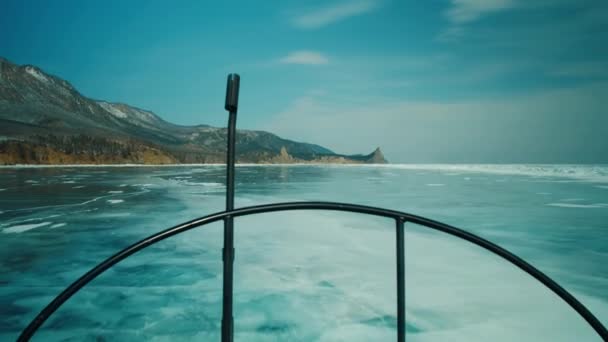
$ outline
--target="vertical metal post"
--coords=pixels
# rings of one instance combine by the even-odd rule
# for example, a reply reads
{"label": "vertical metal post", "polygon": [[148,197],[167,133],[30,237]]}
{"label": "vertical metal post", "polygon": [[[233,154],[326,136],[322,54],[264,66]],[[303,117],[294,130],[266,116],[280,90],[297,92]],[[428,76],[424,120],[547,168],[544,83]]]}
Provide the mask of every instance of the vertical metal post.
{"label": "vertical metal post", "polygon": [[[230,216],[224,219],[224,232],[223,261],[223,304],[221,328],[222,342],[232,342],[234,321],[233,316],[233,275],[234,253],[234,240],[233,217]],[[234,189],[235,167],[235,151],[236,123],[240,78],[238,74],[228,74],[225,109],[229,112],[227,134],[226,179],[226,211],[234,210]]]}
{"label": "vertical metal post", "polygon": [[397,342],[405,342],[406,329],[405,308],[405,259],[404,236],[404,220],[401,218],[396,218],[396,254],[397,276]]}

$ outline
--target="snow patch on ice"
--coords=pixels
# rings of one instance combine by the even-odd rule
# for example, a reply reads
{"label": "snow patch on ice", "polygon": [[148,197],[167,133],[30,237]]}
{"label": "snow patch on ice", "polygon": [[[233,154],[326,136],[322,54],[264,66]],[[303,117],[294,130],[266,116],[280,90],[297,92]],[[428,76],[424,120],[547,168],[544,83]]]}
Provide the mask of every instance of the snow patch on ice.
{"label": "snow patch on ice", "polygon": [[58,224],[54,224],[49,227],[52,228],[57,228],[62,227],[68,224],[66,223],[56,223]]}
{"label": "snow patch on ice", "polygon": [[107,200],[108,203],[112,204],[116,204],[124,202],[124,200],[118,199],[114,199],[110,200]]}
{"label": "snow patch on ice", "polygon": [[146,184],[134,184],[134,186],[140,186],[145,188],[146,187],[152,187],[155,185],[153,184],[148,183]]}
{"label": "snow patch on ice", "polygon": [[562,203],[559,202],[555,203],[549,203],[545,205],[550,206],[566,208],[608,208],[608,203],[602,203],[586,204],[566,203]]}
{"label": "snow patch on ice", "polygon": [[207,188],[217,188],[224,187],[224,184],[215,182],[194,182],[182,179],[175,179],[175,181],[181,184],[183,184],[187,186],[201,186]]}
{"label": "snow patch on ice", "polygon": [[29,224],[25,224],[12,226],[4,229],[2,233],[20,233],[33,229],[51,224],[53,222],[41,222],[43,223]]}
{"label": "snow patch on ice", "polygon": [[[558,178],[565,178],[583,181],[593,182],[608,183],[608,166],[602,165],[570,165],[548,164],[544,165],[524,164],[388,164],[378,165],[359,165],[356,167],[379,168],[414,170],[418,171],[425,170],[447,172],[500,174],[506,175],[529,176],[539,178],[543,177]],[[341,165],[335,167],[352,167],[356,165]]]}

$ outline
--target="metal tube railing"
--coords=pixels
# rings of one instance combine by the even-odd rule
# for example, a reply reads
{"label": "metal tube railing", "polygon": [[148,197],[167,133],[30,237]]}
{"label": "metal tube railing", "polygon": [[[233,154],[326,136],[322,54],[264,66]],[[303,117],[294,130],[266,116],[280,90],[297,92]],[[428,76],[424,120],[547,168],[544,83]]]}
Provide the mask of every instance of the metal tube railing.
{"label": "metal tube railing", "polygon": [[[233,327],[234,323],[233,312],[233,275],[234,255],[235,251],[234,246],[234,224],[232,215],[224,218],[224,245],[222,250],[223,268],[223,303],[221,328],[222,334],[222,342],[232,342],[233,338]],[[229,117],[227,130],[226,177],[226,211],[230,211],[234,209],[235,176],[235,165],[236,125],[240,79],[238,74],[228,74],[225,108],[229,113]]]}
{"label": "metal tube railing", "polygon": [[397,333],[398,335],[397,342],[405,342],[406,328],[405,305],[405,253],[404,220],[400,217],[396,219],[396,267],[397,281]]}
{"label": "metal tube railing", "polygon": [[[401,319],[398,318],[398,329],[404,329],[402,334],[398,334],[399,338],[405,338],[405,307],[404,258],[399,257],[400,251],[404,257],[404,248],[398,248],[403,236],[399,238],[403,231],[400,227],[401,223],[410,222],[463,239],[483,248],[503,258],[530,275],[547,287],[572,308],[592,327],[603,340],[608,341],[608,331],[600,321],[579,301],[575,297],[545,274],[527,262],[503,248],[489,241],[469,232],[435,221],[411,214],[385,209],[353,204],[326,202],[288,202],[239,208],[234,210],[215,213],[173,227],[150,236],[126,248],[105,260],[73,283],[62,292],[39,313],[23,331],[17,341],[28,341],[46,320],[63,304],[80,289],[111,267],[137,252],[170,237],[204,225],[223,220],[228,217],[237,217],[265,213],[296,210],[328,210],[350,212],[391,218],[397,222],[397,265],[401,261],[403,266],[397,268],[398,298],[398,316],[401,311]],[[404,286],[398,286],[401,281]],[[398,291],[403,291],[401,297]]]}

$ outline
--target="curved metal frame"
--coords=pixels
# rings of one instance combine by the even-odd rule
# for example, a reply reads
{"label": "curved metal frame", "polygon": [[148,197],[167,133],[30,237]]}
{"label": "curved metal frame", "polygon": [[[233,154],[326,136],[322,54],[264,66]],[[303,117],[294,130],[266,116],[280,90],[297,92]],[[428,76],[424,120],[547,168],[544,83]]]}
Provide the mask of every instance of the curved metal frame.
{"label": "curved metal frame", "polygon": [[390,218],[396,221],[397,234],[398,312],[398,341],[404,338],[405,331],[404,292],[404,283],[400,284],[403,279],[404,268],[403,241],[403,231],[404,223],[409,222],[430,228],[466,240],[487,250],[499,256],[513,264],[539,281],[572,307],[597,333],[603,340],[608,341],[608,331],[598,319],[580,302],[566,290],[542,272],[514,254],[495,244],[472,233],[435,221],[418,216],[396,211],[373,207],[352,204],[328,202],[290,202],[246,207],[212,214],[173,227],[150,236],[126,248],[110,257],[82,276],[63,291],[38,314],[23,331],[17,341],[28,341],[41,325],[64,303],[76,292],[109,268],[133,254],[147,247],[172,236],[206,224],[241,216],[282,211],[299,210],[327,210],[351,212]]}

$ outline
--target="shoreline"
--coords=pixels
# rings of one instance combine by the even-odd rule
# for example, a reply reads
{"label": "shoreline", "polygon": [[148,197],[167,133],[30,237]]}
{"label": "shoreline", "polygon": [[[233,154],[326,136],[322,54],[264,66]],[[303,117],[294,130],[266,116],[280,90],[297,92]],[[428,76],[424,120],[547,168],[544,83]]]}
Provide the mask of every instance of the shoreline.
{"label": "shoreline", "polygon": [[[608,163],[585,164],[583,163],[487,163],[401,163],[379,164],[353,163],[236,163],[235,166],[260,166],[264,167],[279,166],[345,166],[393,168],[428,169],[437,169],[465,167],[501,167],[516,166],[539,167],[608,167]],[[23,168],[45,168],[84,167],[88,168],[103,167],[188,167],[195,166],[199,167],[204,166],[225,166],[225,163],[180,163],[178,164],[22,164],[0,165],[0,169]]]}
{"label": "shoreline", "polygon": [[[489,174],[509,176],[526,176],[548,181],[567,181],[592,182],[604,184],[608,183],[608,164],[408,164],[404,163],[400,164],[322,163],[300,163],[268,164],[243,163],[236,164],[236,168],[245,167],[292,167],[296,168],[307,167],[350,168],[396,170],[406,170],[422,172],[446,172],[453,175],[466,174]],[[194,168],[224,168],[226,164],[201,164],[196,164],[34,164],[0,165],[0,170],[50,169],[73,168],[89,169],[98,168]]]}
{"label": "shoreline", "polygon": [[[23,168],[65,168],[80,167],[85,168],[108,167],[158,167],[190,167],[194,166],[199,167],[209,166],[218,167],[222,167],[227,164],[221,163],[197,163],[191,164],[181,163],[179,164],[26,164],[4,165],[0,165],[0,169]],[[261,166],[265,167],[274,166],[342,166],[340,165],[349,166],[373,166],[388,165],[386,164],[373,164],[351,163],[271,163],[236,163],[235,166]]]}

